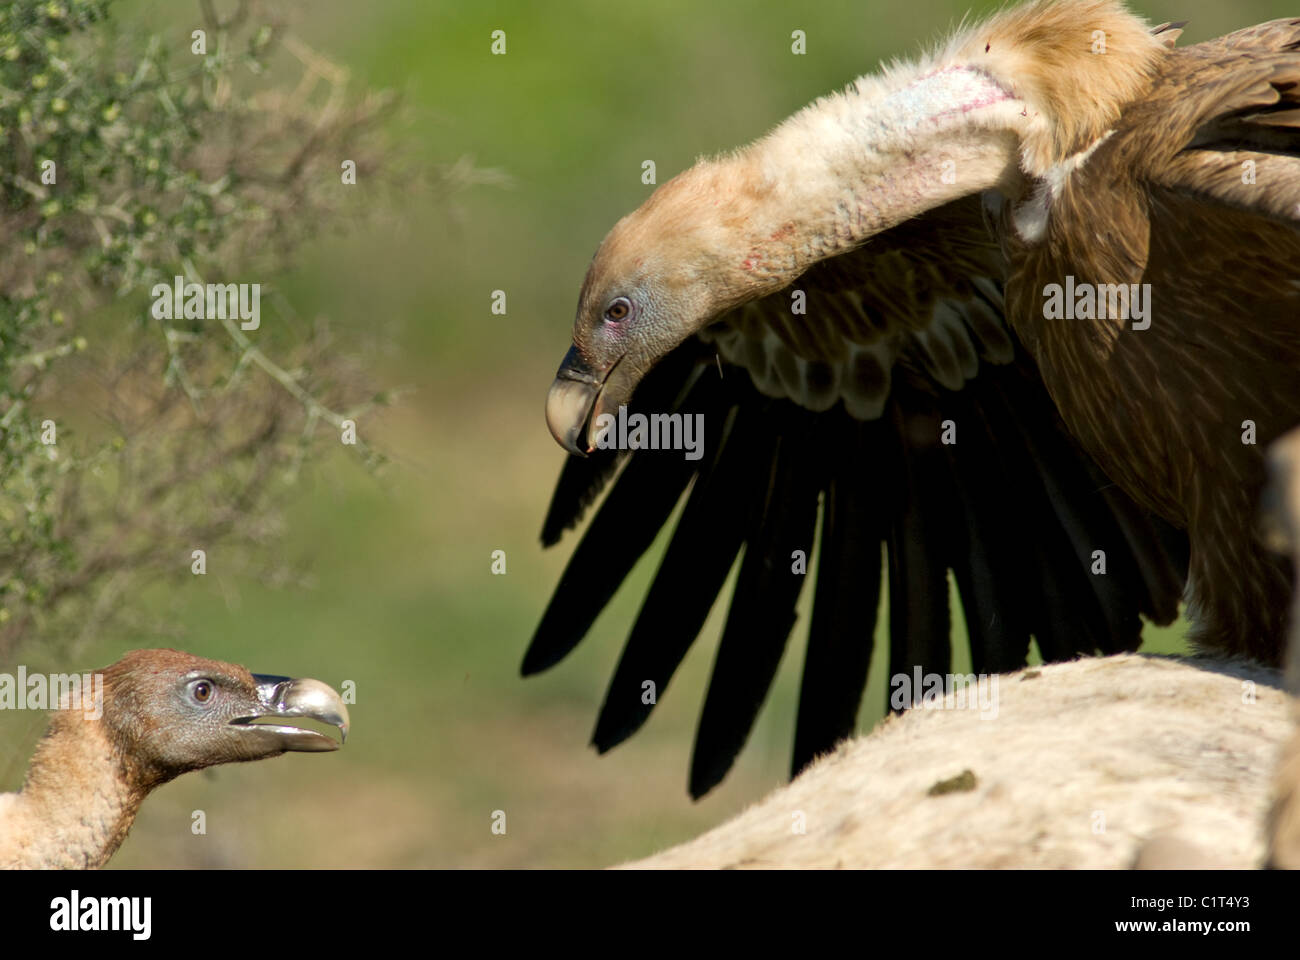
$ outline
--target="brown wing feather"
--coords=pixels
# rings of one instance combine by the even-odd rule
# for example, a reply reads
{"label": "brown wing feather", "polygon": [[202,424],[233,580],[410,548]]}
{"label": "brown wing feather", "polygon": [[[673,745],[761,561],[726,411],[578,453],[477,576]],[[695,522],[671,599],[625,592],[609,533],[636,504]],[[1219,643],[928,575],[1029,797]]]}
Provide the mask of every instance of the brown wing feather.
{"label": "brown wing feather", "polygon": [[[866,420],[879,417],[890,389],[892,367],[900,362],[954,391],[976,374],[980,360],[1009,363],[1014,350],[1001,317],[1001,285],[1005,269],[1001,253],[983,215],[980,198],[968,197],[933,210],[882,234],[852,252],[817,263],[788,288],[732,311],[703,334],[725,360],[747,368],[759,390],[770,396],[792,399],[811,410],[827,410],[842,398],[853,417]],[[796,294],[802,294],[804,313],[796,313]]]}

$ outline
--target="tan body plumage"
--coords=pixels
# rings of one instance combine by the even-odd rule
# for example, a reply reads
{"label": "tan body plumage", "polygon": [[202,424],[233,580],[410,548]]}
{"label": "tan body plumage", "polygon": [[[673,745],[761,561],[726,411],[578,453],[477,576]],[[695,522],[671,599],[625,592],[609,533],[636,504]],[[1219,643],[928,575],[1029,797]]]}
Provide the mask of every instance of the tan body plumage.
{"label": "tan body plumage", "polygon": [[[1130,495],[1190,532],[1194,638],[1209,649],[1281,663],[1290,585],[1285,562],[1263,549],[1253,520],[1264,478],[1262,451],[1300,416],[1300,159],[1263,152],[1271,134],[1300,143],[1295,97],[1300,83],[1300,21],[1279,21],[1185,50],[1159,50],[1150,87],[1123,111],[1112,133],[1052,196],[1046,234],[1034,244],[1021,241],[1014,230],[1003,230],[1009,249],[1008,315],[1030,348],[1070,429]],[[1065,322],[1043,319],[1039,291],[1067,274],[1112,283],[1150,283],[1154,322],[1144,331],[1125,330],[1119,321]],[[1253,125],[1260,149],[1215,149],[1214,145]],[[1251,166],[1255,183],[1242,183]]]}

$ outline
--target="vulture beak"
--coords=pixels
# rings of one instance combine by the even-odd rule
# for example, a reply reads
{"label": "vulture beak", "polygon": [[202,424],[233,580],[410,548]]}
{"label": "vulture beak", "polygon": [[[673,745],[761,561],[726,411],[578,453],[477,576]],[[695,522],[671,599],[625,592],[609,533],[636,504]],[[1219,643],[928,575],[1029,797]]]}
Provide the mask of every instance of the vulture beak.
{"label": "vulture beak", "polygon": [[548,393],[546,405],[547,424],[554,438],[564,449],[577,456],[585,456],[593,450],[586,432],[610,374],[618,364],[618,360],[601,369],[594,369],[583,357],[574,345],[566,353]]}
{"label": "vulture beak", "polygon": [[259,707],[257,713],[230,721],[269,747],[277,747],[283,751],[318,752],[337,750],[340,744],[331,738],[311,730],[294,726],[259,723],[263,718],[308,718],[330,724],[338,728],[344,742],[349,728],[349,715],[343,700],[335,690],[321,681],[254,674]]}

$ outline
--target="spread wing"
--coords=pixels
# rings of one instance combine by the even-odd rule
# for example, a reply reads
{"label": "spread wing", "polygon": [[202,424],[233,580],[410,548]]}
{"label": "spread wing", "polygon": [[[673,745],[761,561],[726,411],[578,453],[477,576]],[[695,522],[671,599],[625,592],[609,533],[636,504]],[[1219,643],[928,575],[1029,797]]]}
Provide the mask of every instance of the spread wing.
{"label": "spread wing", "polygon": [[[706,456],[692,463],[678,451],[599,452],[566,460],[541,535],[548,547],[578,523],[606,486],[611,487],[575,550],[524,658],[525,675],[548,668],[576,646],[685,496],[686,502],[611,680],[592,740],[602,753],[636,732],[654,708],[641,698],[645,680],[663,695],[739,557],[740,567],[697,732],[689,788],[697,798],[722,780],[745,742],[778,669],[807,579],[816,580],[795,735],[794,773],[854,730],[871,659],[882,590],[888,589],[889,674],[948,673],[953,645],[948,576],[956,580],[975,672],[1003,671],[1024,665],[1033,637],[1046,660],[1137,648],[1143,615],[1162,624],[1174,619],[1186,574],[1186,540],[1124,496],[1069,439],[1029,357],[1014,339],[1003,317],[1001,255],[985,226],[979,198],[972,196],[906,222],[855,251],[818,264],[788,289],[732,312],[663,360],[640,384],[632,408],[704,415]],[[792,572],[795,550],[809,555],[808,576]],[[1106,576],[1091,573],[1096,550],[1105,551]]]}

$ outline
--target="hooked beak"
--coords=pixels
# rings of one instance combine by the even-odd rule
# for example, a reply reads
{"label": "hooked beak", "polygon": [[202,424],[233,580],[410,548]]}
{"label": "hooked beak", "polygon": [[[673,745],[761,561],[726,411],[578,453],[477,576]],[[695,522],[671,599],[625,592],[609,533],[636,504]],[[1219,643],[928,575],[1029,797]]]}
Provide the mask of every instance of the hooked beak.
{"label": "hooked beak", "polygon": [[234,719],[230,722],[269,750],[308,752],[336,751],[341,744],[331,738],[306,728],[257,722],[265,718],[307,718],[330,724],[340,729],[342,741],[346,740],[349,727],[348,710],[339,694],[322,681],[255,674],[253,678],[256,683],[259,708],[255,714]]}
{"label": "hooked beak", "polygon": [[547,395],[546,416],[548,427],[556,441],[570,453],[584,457],[593,450],[589,440],[588,427],[611,373],[619,363],[619,359],[602,369],[593,368],[584,359],[575,345],[565,355]]}

